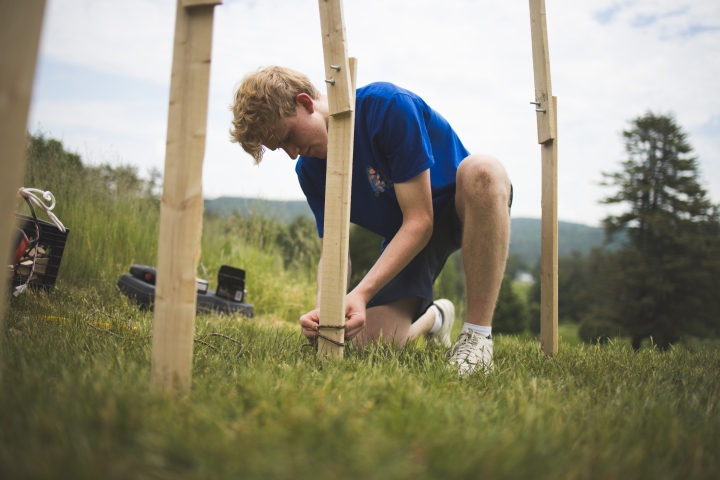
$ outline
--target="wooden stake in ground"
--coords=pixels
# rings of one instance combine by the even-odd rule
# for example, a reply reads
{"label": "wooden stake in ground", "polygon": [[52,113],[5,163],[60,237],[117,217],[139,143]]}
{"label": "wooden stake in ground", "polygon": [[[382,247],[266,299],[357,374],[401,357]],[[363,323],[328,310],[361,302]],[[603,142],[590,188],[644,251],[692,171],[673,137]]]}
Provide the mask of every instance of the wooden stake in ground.
{"label": "wooden stake in ground", "polygon": [[164,182],[161,207],[152,358],[152,388],[174,392],[190,390],[195,315],[196,309],[196,270],[199,257],[203,206],[201,174],[205,148],[212,34],[214,6],[220,4],[222,0],[178,0],[170,96]]}
{"label": "wooden stake in ground", "polygon": [[[319,4],[329,108],[327,170],[320,303],[320,333],[339,343],[344,342],[344,330],[331,327],[345,325],[345,296],[347,291],[348,247],[354,129],[354,69],[350,70],[350,62],[348,58],[342,4],[341,0],[319,0]],[[332,359],[341,358],[343,354],[343,347],[319,337],[318,352],[320,356]]]}
{"label": "wooden stake in ground", "polygon": [[552,96],[545,6],[544,0],[529,0],[535,87],[535,100],[538,130],[538,141],[541,145],[542,171],[542,195],[541,290],[541,342],[544,353],[550,357],[558,352],[558,251],[557,228],[557,99]]}
{"label": "wooden stake in ground", "polygon": [[[14,216],[17,191],[22,185],[24,172],[27,123],[45,4],[45,0],[28,0],[22,1],[0,0],[0,173],[0,223],[3,227],[0,231],[0,250],[3,264],[7,264],[11,248],[11,239],[14,233]],[[4,283],[0,289],[0,331],[2,331],[6,295],[9,289]]]}

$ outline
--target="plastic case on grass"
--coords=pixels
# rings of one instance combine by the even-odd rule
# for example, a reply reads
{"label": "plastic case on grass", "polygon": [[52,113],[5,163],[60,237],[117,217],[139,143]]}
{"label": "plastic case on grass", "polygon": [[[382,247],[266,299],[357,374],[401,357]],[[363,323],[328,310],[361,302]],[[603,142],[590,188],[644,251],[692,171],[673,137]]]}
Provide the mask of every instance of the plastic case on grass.
{"label": "plastic case on grass", "polygon": [[[55,285],[66,243],[70,230],[62,232],[52,223],[38,219],[39,236],[37,257],[35,271],[28,285],[50,290]],[[24,284],[27,280],[32,267],[32,258],[28,255],[32,253],[33,248],[25,254],[18,264],[14,266],[11,272],[11,282],[14,287]],[[34,217],[21,214],[16,214],[17,225],[29,239],[34,239],[36,235]]]}
{"label": "plastic case on grass", "polygon": [[[145,308],[152,308],[155,297],[155,288],[156,268],[144,265],[132,265],[131,273],[122,275],[118,282],[117,286],[123,294],[132,299]],[[254,315],[254,306],[245,302],[222,297],[211,290],[207,290],[207,283],[203,281],[203,285],[198,284],[197,301],[197,311],[201,313],[209,313],[213,311],[226,314],[239,313],[251,319]],[[228,267],[234,270],[239,270],[244,278],[244,271]]]}

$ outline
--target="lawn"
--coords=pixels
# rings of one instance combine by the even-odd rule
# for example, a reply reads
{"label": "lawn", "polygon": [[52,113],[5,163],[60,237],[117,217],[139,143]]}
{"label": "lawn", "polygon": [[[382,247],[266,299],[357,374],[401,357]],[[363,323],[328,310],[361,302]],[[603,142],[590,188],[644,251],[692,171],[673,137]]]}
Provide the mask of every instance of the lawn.
{"label": "lawn", "polygon": [[[297,352],[303,341],[295,324],[264,314],[253,320],[204,314],[196,319],[196,337],[207,344],[195,343],[192,394],[175,400],[149,392],[152,317],[113,292],[62,284],[50,295],[35,293],[10,300],[3,336],[0,401],[0,478],[410,478],[414,480],[429,478],[717,478],[720,473],[720,349],[678,347],[664,353],[648,347],[635,354],[624,342],[595,347],[561,340],[559,355],[551,359],[544,357],[535,338],[498,335],[495,341],[495,371],[461,380],[445,366],[444,352],[419,342],[399,351],[378,347],[361,352],[349,347],[343,362],[320,364],[309,349]],[[226,338],[206,335],[217,332],[242,342],[242,347]]]}
{"label": "lawn", "polygon": [[[198,315],[190,395],[172,398],[149,392],[153,316],[120,296],[113,284],[131,264],[156,261],[159,202],[153,186],[127,167],[85,166],[59,142],[39,136],[29,136],[26,185],[54,191],[58,200],[57,215],[71,229],[57,286],[49,295],[33,290],[17,298],[10,296],[0,334],[0,478],[127,479],[282,478],[305,479],[370,478],[607,479],[646,478],[669,479],[720,478],[720,342],[706,338],[661,352],[648,345],[635,354],[623,338],[601,346],[580,343],[576,324],[560,324],[560,354],[545,358],[535,335],[495,335],[495,370],[460,380],[447,366],[443,350],[418,342],[398,351],[389,348],[347,349],[344,361],[320,364],[299,334],[296,319],[314,305],[315,271],[319,250],[313,223],[284,226],[263,216],[204,218],[201,261],[212,280],[223,263],[246,269],[249,294],[257,315],[253,320],[232,316]],[[455,334],[464,320],[456,276],[451,270],[438,281],[437,290],[455,295],[459,314]]]}

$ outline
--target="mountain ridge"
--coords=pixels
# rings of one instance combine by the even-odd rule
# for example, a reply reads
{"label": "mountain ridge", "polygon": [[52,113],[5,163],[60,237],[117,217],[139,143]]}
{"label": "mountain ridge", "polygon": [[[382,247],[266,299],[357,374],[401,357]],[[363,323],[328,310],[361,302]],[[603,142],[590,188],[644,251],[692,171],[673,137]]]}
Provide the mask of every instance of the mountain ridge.
{"label": "mountain ridge", "polygon": [[[236,197],[221,197],[214,199],[205,199],[205,210],[226,216],[236,212],[242,215],[257,214],[273,217],[282,223],[289,223],[297,217],[303,215],[314,221],[314,217],[307,203],[303,200],[267,200],[254,198]],[[531,218],[511,218],[511,233],[510,252],[516,255],[531,266],[539,262],[541,243],[541,219]],[[573,222],[558,221],[558,244],[559,256],[569,256],[574,250],[586,255],[594,247],[600,246],[604,243],[605,237],[603,229]],[[610,245],[617,245],[616,241]]]}

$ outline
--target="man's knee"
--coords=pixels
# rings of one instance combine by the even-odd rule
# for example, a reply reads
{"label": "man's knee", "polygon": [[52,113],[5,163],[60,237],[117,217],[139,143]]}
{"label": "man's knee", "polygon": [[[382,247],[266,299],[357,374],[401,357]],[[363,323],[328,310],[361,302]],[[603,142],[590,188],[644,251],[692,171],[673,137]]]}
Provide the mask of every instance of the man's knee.
{"label": "man's knee", "polygon": [[460,163],[457,173],[457,184],[458,194],[463,196],[463,201],[470,202],[494,203],[500,201],[507,205],[510,199],[510,181],[505,169],[499,160],[491,156],[478,154],[474,154],[466,158]]}

